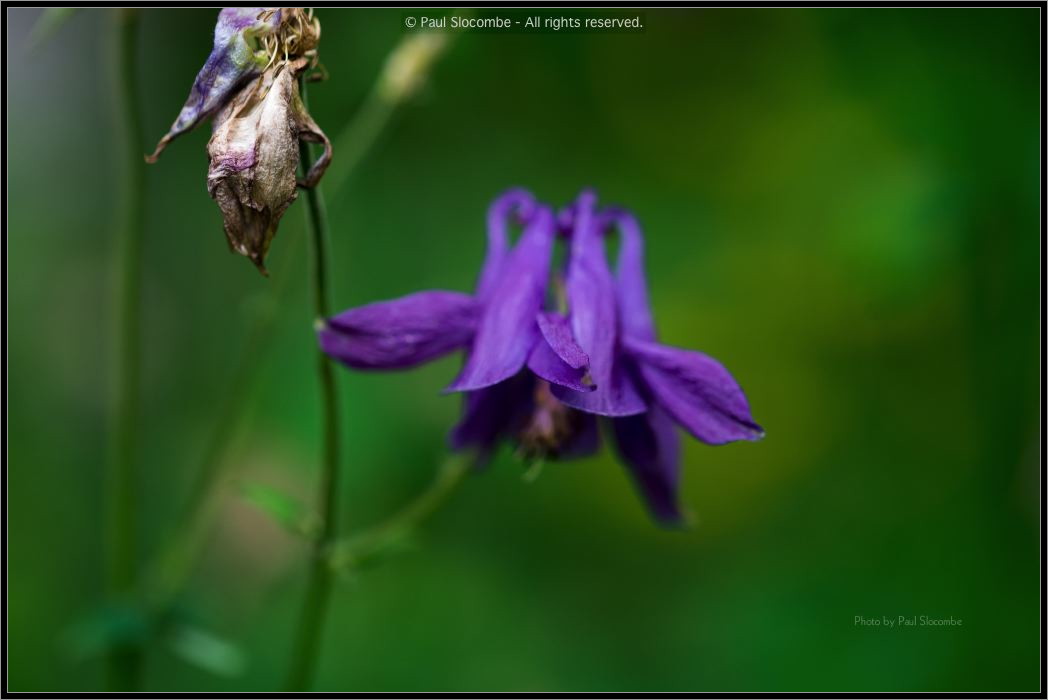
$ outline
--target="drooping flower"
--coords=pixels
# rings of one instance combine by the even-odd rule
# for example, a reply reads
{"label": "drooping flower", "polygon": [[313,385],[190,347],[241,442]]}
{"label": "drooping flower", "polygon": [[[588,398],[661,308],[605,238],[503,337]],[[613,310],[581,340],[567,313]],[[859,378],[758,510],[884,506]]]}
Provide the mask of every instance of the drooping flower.
{"label": "drooping flower", "polygon": [[[216,25],[213,51],[194,82],[190,95],[178,118],[147,160],[153,163],[170,141],[212,116],[214,120],[213,134],[208,144],[209,159],[208,192],[221,208],[225,233],[231,250],[247,257],[266,275],[264,260],[283,213],[296,197],[298,187],[315,187],[331,159],[331,144],[306,110],[299,92],[298,76],[315,63],[320,30],[318,22],[301,8],[255,8],[223,8]],[[300,140],[324,144],[324,153],[300,180],[296,181]]]}
{"label": "drooping flower", "polygon": [[[745,395],[725,369],[709,356],[657,344],[643,269],[643,238],[634,216],[621,209],[596,210],[596,196],[586,191],[554,220],[551,210],[521,190],[513,190],[498,198],[489,209],[487,254],[474,295],[432,290],[348,310],[323,322],[317,332],[322,350],[348,367],[360,369],[405,369],[460,349],[467,351],[464,366],[447,391],[465,392],[463,417],[449,435],[453,449],[473,448],[485,460],[502,440],[514,443],[523,455],[534,458],[566,458],[590,454],[599,448],[598,416],[608,420],[619,452],[655,517],[668,524],[682,520],[678,499],[680,448],[676,424],[708,444],[759,439],[764,433],[752,420]],[[550,255],[558,233],[568,241],[567,277],[556,274],[550,285]],[[615,275],[608,267],[603,237],[617,227],[622,241]],[[513,214],[525,227],[515,246],[509,244],[507,226]],[[558,290],[565,309],[554,308]]]}
{"label": "drooping flower", "polygon": [[[281,218],[297,195],[297,186],[312,187],[320,179],[330,160],[332,145],[304,108],[300,95],[296,75],[307,64],[304,58],[267,69],[258,83],[238,93],[216,116],[214,133],[208,144],[210,163],[208,175],[208,192],[222,210],[225,231],[231,249],[250,258],[265,275],[264,259]],[[301,181],[296,180],[300,140],[323,143],[325,151]]]}

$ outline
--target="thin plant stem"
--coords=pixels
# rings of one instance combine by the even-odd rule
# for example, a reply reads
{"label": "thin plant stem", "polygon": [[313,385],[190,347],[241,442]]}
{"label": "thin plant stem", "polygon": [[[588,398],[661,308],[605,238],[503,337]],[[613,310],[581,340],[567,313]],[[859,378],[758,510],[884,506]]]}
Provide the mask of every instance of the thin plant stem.
{"label": "thin plant stem", "polygon": [[330,566],[338,572],[352,572],[355,568],[403,543],[412,532],[441,506],[464,480],[465,475],[469,472],[472,462],[460,456],[451,456],[441,465],[434,479],[428,488],[388,518],[369,528],[335,543],[328,552]]}
{"label": "thin plant stem", "polygon": [[[116,102],[119,110],[124,143],[121,167],[119,219],[116,234],[116,274],[114,372],[114,394],[108,464],[108,581],[111,597],[126,604],[134,597],[137,580],[136,552],[138,523],[136,498],[137,486],[136,462],[139,430],[141,354],[141,263],[144,226],[142,136],[137,83],[135,75],[135,54],[138,32],[138,11],[133,9],[121,9],[116,12],[117,21]],[[140,644],[129,641],[115,646],[109,653],[107,675],[108,689],[115,691],[133,691],[141,684],[142,650]]]}
{"label": "thin plant stem", "polygon": [[[199,474],[193,484],[179,525],[155,559],[150,569],[151,599],[154,606],[161,607],[169,605],[184,585],[215,513],[218,487],[224,482],[223,475],[232,440],[241,421],[245,403],[262,364],[258,348],[265,347],[273,331],[277,314],[267,312],[259,317],[249,334],[250,339],[236,365],[234,375],[204,452]],[[349,180],[388,125],[395,110],[405,100],[390,95],[382,86],[386,77],[381,73],[364,103],[342,130],[334,142],[336,158],[323,179],[327,191],[337,191]],[[280,307],[290,286],[284,282],[291,276],[285,270],[291,263],[289,253],[287,262],[275,276],[278,281],[272,295],[272,308]]]}
{"label": "thin plant stem", "polygon": [[[289,691],[303,691],[311,687],[334,575],[324,554],[337,535],[339,465],[340,459],[338,398],[332,361],[317,347],[317,366],[321,397],[323,451],[318,500],[320,531],[314,541],[307,588],[286,685]],[[326,318],[330,313],[330,294],[327,261],[329,244],[325,204],[318,186],[306,190],[308,225],[312,235],[314,310],[317,319]],[[304,142],[301,146],[302,173],[307,172],[313,160],[312,148]],[[305,82],[300,82],[303,103],[308,107]]]}
{"label": "thin plant stem", "polygon": [[[259,317],[249,333],[249,340],[234,371],[234,375],[205,450],[199,473],[191,489],[179,526],[154,558],[149,571],[149,609],[161,614],[172,605],[185,585],[216,512],[231,444],[241,424],[246,402],[262,365],[259,347],[264,347],[273,330],[277,314],[270,310]],[[381,73],[365,102],[335,140],[336,158],[325,179],[325,186],[340,189],[364,160],[368,152],[380,137],[396,108],[404,101],[405,95],[391,95],[382,87],[387,75]],[[318,644],[323,612],[331,583],[329,574],[317,574],[332,542],[317,546],[295,656],[288,682],[289,687],[306,687],[311,679],[314,652],[304,647]],[[315,260],[315,308],[327,314],[327,278],[322,253],[326,248],[326,212],[320,193],[310,190],[306,195]],[[325,468],[322,478],[320,511],[329,515],[323,521],[328,533],[323,539],[334,540],[336,473]],[[318,360],[324,406],[336,406],[331,365],[322,358]],[[325,447],[325,466],[328,453],[337,453],[337,433],[327,426],[337,423],[333,413],[325,417]],[[290,285],[282,283],[291,275],[277,275],[281,281],[273,292],[273,307],[280,306]],[[303,144],[303,160],[310,158],[309,146]],[[134,167],[142,167],[137,158]]]}

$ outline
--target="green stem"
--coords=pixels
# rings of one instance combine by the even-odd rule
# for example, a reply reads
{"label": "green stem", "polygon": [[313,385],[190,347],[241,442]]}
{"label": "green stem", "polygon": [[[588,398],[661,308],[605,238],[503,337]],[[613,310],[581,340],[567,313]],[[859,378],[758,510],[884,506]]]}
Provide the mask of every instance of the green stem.
{"label": "green stem", "polygon": [[[238,362],[229,388],[224,394],[227,398],[214,422],[215,426],[205,450],[200,472],[190,491],[186,507],[177,527],[152,563],[150,570],[150,604],[161,610],[168,606],[184,585],[216,511],[218,487],[223,483],[223,470],[233,437],[240,422],[246,401],[260,368],[262,354],[257,349],[266,347],[273,331],[276,314],[268,311],[258,319],[249,334],[249,340]],[[335,158],[324,177],[325,188],[338,190],[352,175],[376,142],[402,99],[391,97],[383,87],[385,76],[381,73],[365,102],[335,140]],[[289,286],[285,282],[291,275],[278,273],[273,276],[277,281],[272,300],[272,308],[279,308]],[[289,250],[281,269],[286,271],[293,263]],[[404,46],[405,38],[395,51]]]}
{"label": "green stem", "polygon": [[[249,342],[242,355],[204,454],[199,475],[193,485],[180,523],[152,562],[149,571],[148,588],[150,611],[161,614],[172,605],[187,579],[216,512],[224,465],[261,363],[258,348],[265,347],[273,330],[276,314],[269,312],[259,317],[249,334]],[[335,141],[337,157],[325,176],[325,186],[339,188],[348,180],[377,140],[404,96],[392,96],[382,87],[386,76],[381,73],[366,101]],[[314,562],[289,685],[305,686],[312,675],[311,659],[316,654],[306,647],[318,639],[331,578],[317,573],[320,565]],[[308,191],[306,195],[316,260],[315,308],[327,310],[327,279],[323,262],[326,245],[326,221],[324,205],[318,192]],[[334,521],[335,471],[325,468],[322,486],[321,511],[331,514],[323,521],[330,528],[328,539],[334,539]],[[321,383],[325,407],[334,405],[333,379],[330,365],[320,358]],[[326,411],[325,433],[332,442],[325,445],[325,455],[337,452],[337,435],[326,423],[334,424],[334,414]],[[278,307],[289,285],[282,283],[291,276],[284,273],[273,293],[273,308]],[[303,159],[310,157],[308,146],[304,146]],[[318,559],[320,550],[327,550],[326,545],[317,547]],[[405,38],[395,52],[408,43]],[[142,167],[136,159],[134,167]]]}
{"label": "green stem", "polygon": [[440,507],[463,481],[470,469],[471,461],[454,455],[442,464],[430,486],[401,509],[386,519],[364,531],[339,541],[332,546],[328,553],[331,568],[337,571],[351,571],[375,557],[380,556],[405,540],[407,536]]}
{"label": "green stem", "polygon": [[[144,217],[143,190],[144,171],[142,127],[138,110],[138,91],[135,77],[138,11],[125,9],[117,12],[118,28],[116,90],[115,100],[120,114],[124,145],[120,194],[121,201],[116,248],[117,273],[114,363],[114,399],[108,463],[108,582],[112,597],[125,603],[134,596],[136,583],[137,485],[135,466],[137,449],[141,357],[141,265]],[[108,662],[108,687],[114,691],[132,691],[140,685],[142,652],[140,645],[129,642],[111,650]]]}
{"label": "green stem", "polygon": [[[332,361],[317,347],[317,366],[320,386],[323,421],[323,455],[318,502],[318,513],[321,524],[320,532],[313,544],[313,556],[310,564],[309,579],[287,682],[287,690],[302,691],[310,687],[314,673],[332,582],[333,572],[324,555],[337,534],[337,504],[339,468],[338,400]],[[327,270],[328,236],[325,204],[318,186],[306,191],[309,227],[312,235],[314,302],[315,315],[319,320],[330,315],[330,294]],[[301,146],[302,172],[307,172],[313,160],[312,148],[304,142]],[[308,107],[305,82],[300,81],[303,103]]]}

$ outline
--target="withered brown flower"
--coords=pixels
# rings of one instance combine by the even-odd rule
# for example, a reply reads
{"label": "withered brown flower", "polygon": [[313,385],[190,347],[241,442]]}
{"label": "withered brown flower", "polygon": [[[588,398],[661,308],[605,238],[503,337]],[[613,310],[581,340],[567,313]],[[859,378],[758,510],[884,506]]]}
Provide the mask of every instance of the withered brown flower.
{"label": "withered brown flower", "polygon": [[[222,211],[226,236],[232,250],[251,259],[263,274],[267,274],[264,260],[282,215],[297,196],[296,186],[313,187],[323,175],[331,158],[331,143],[304,108],[296,76],[307,67],[308,59],[293,60],[268,67],[259,80],[244,88],[216,115],[214,133],[208,144],[209,159],[208,191]],[[324,144],[324,152],[300,181],[296,180],[300,140]]]}
{"label": "withered brown flower", "polygon": [[[146,161],[153,162],[170,141],[213,115],[215,129],[207,147],[209,156],[208,191],[222,211],[225,232],[231,249],[251,259],[263,274],[267,274],[263,263],[281,217],[296,197],[296,186],[315,187],[331,159],[331,143],[305,110],[299,90],[298,77],[316,65],[320,28],[319,22],[303,8],[224,8],[216,24],[214,50],[193,85],[190,95],[177,120]],[[324,144],[324,152],[300,181],[296,181],[300,140]]]}

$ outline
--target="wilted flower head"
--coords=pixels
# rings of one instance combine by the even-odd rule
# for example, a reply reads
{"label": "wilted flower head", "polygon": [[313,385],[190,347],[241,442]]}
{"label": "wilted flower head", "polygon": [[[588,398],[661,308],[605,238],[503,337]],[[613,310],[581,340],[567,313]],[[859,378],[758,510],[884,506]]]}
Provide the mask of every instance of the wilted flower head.
{"label": "wilted flower head", "polygon": [[262,46],[261,39],[276,31],[280,24],[281,12],[258,7],[231,7],[220,10],[215,29],[213,50],[195,80],[185,104],[169,131],[159,142],[154,152],[146,159],[153,163],[174,138],[192,129],[205,119],[213,115],[250,79],[259,75],[269,65],[269,56]]}
{"label": "wilted flower head", "polygon": [[[315,63],[320,30],[318,22],[301,8],[224,8],[219,14],[213,51],[194,82],[191,93],[177,120],[147,160],[153,163],[169,142],[209,117],[214,117],[214,132],[208,144],[209,159],[208,190],[222,211],[226,235],[231,249],[247,257],[265,274],[264,259],[283,213],[295,198],[297,186],[312,187],[320,180],[331,158],[331,143],[308,114],[300,96],[297,77]],[[300,140],[325,144],[323,154],[300,181],[296,181]]]}
{"label": "wilted flower head", "polygon": [[[222,210],[226,235],[232,250],[250,258],[265,274],[264,259],[283,213],[296,197],[298,184],[309,187],[316,184],[330,160],[331,144],[306,111],[300,97],[296,74],[306,59],[269,68],[257,83],[242,91],[216,115],[214,132],[208,144],[210,163],[208,175],[208,191]],[[300,140],[324,143],[325,152],[300,183],[296,179]]]}
{"label": "wilted flower head", "polygon": [[[682,517],[677,498],[680,458],[677,425],[709,445],[761,438],[764,431],[753,421],[743,392],[725,368],[707,355],[657,344],[643,269],[643,238],[637,221],[626,209],[596,209],[596,195],[587,191],[558,215],[525,192],[515,189],[495,200],[488,213],[488,252],[474,295],[445,291],[428,291],[348,310],[327,320],[317,331],[322,350],[345,365],[360,369],[405,369],[462,348],[467,353],[463,369],[447,390],[465,392],[464,415],[449,437],[455,449],[474,448],[484,460],[502,440],[513,442],[526,457],[561,458],[590,454],[599,448],[598,415],[608,420],[618,449],[654,515],[663,522],[678,522]],[[567,240],[567,271],[550,276],[551,253],[558,236]],[[603,239],[616,228],[622,236],[616,272],[609,270]],[[507,226],[514,218],[525,227],[515,246],[509,244]]]}

